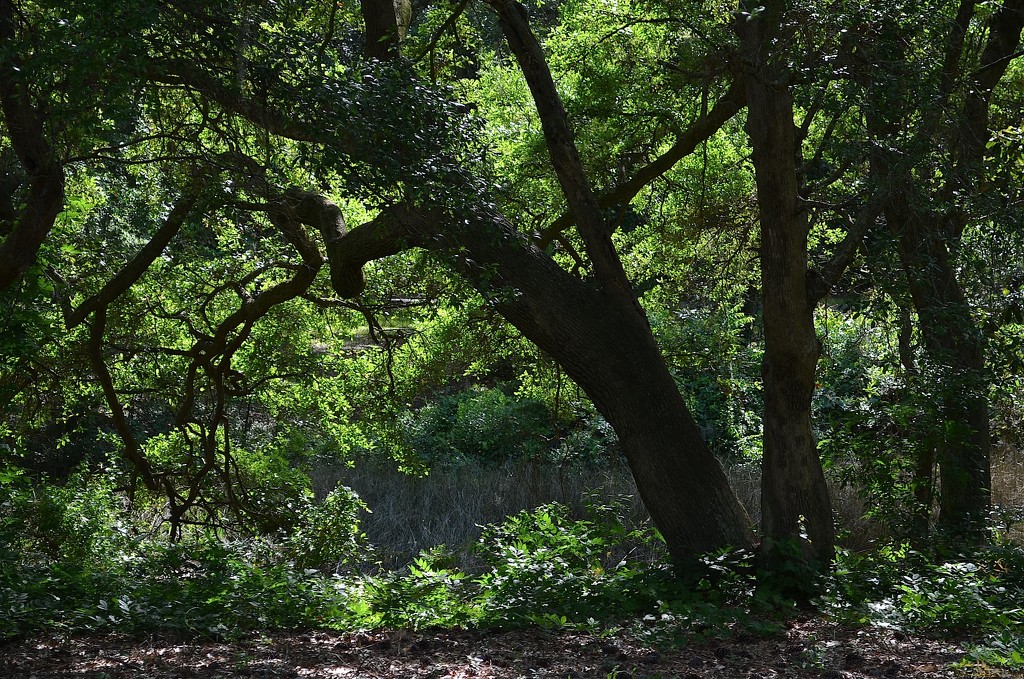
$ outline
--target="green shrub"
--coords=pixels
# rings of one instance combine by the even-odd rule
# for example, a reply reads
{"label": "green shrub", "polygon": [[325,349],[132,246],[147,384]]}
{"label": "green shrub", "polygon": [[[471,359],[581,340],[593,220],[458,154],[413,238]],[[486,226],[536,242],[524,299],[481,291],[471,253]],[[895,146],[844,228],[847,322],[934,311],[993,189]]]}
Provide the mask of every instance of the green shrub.
{"label": "green shrub", "polygon": [[348,611],[358,626],[420,629],[435,626],[469,626],[477,623],[480,617],[480,610],[466,574],[454,568],[452,555],[443,546],[422,552],[404,572],[389,573],[373,578],[368,578],[349,593]]}
{"label": "green shrub", "polygon": [[499,462],[512,458],[531,457],[543,453],[554,433],[550,414],[542,401],[509,397],[500,389],[474,389],[443,397],[406,416],[404,423],[407,440],[417,454],[429,463],[452,463],[466,458],[489,462]]}
{"label": "green shrub", "polygon": [[231,541],[197,532],[176,544],[162,544],[146,536],[131,537],[127,516],[114,489],[115,475],[76,473],[67,485],[31,484],[22,472],[6,468],[0,474],[0,551],[0,639],[44,629],[130,633],[172,632],[189,636],[227,636],[263,629],[337,625],[343,618],[342,598],[332,580],[309,568],[334,569],[365,556],[357,513],[365,508],[351,491],[340,487],[317,506],[305,494],[287,510],[295,531],[283,533],[283,541],[271,542],[262,538]]}
{"label": "green shrub", "polygon": [[122,536],[120,500],[115,490],[115,474],[109,471],[92,475],[82,469],[72,474],[66,484],[33,483],[23,471],[14,467],[0,468],[0,549],[20,555],[21,560],[52,561],[64,563],[72,567],[81,567],[95,559],[104,559],[112,544]]}
{"label": "green shrub", "polygon": [[491,623],[512,624],[530,622],[561,624],[628,615],[653,608],[656,601],[656,570],[613,557],[627,541],[649,541],[653,538],[649,532],[627,530],[616,515],[614,506],[599,508],[593,520],[570,520],[565,506],[550,503],[531,512],[523,511],[500,524],[485,527],[478,544],[478,552],[488,568],[478,579],[486,619]]}
{"label": "green shrub", "polygon": [[360,513],[370,510],[349,487],[339,485],[319,503],[308,501],[298,520],[298,526],[287,538],[288,546],[297,566],[304,569],[310,568],[337,571],[357,560],[366,560],[369,547],[365,536],[360,529]]}
{"label": "green shrub", "polygon": [[240,481],[239,487],[244,489],[241,498],[246,509],[245,516],[246,523],[260,534],[269,535],[281,532],[292,532],[298,528],[311,502],[312,492],[309,477],[302,469],[296,467],[289,458],[289,453],[283,441],[276,441],[272,444],[251,451],[235,447],[232,454]]}
{"label": "green shrub", "polygon": [[831,593],[821,600],[826,609],[841,618],[860,623],[873,622],[929,634],[966,635],[978,638],[1016,629],[1024,623],[1024,580],[1019,574],[1024,562],[1024,549],[1019,546],[1003,546],[948,560],[935,561],[927,555],[902,546],[882,548],[869,555],[841,557],[831,584]]}
{"label": "green shrub", "polygon": [[55,564],[33,567],[21,566],[5,571],[0,588],[0,638],[44,630],[57,630],[132,634],[171,633],[182,636],[229,637],[263,630],[336,626],[342,618],[342,599],[332,580],[313,572],[296,569],[288,562],[265,558],[273,552],[257,541],[226,542],[206,538],[195,542],[164,546],[137,542],[135,549],[116,552],[106,563],[72,571]]}
{"label": "green shrub", "polygon": [[934,565],[926,571],[904,575],[896,588],[894,603],[904,624],[910,628],[941,634],[959,634],[1006,625],[1011,621],[998,606],[992,589],[996,584],[995,579],[981,570],[977,564],[970,562],[954,562]]}
{"label": "green shrub", "polygon": [[990,636],[969,650],[965,659],[958,663],[959,668],[975,667],[978,671],[974,673],[978,676],[988,676],[987,669],[993,667],[1004,669],[1024,669],[1024,634],[1017,630],[1008,630]]}
{"label": "green shrub", "polygon": [[617,456],[617,438],[614,431],[601,416],[585,408],[564,408],[561,417],[572,419],[558,422],[546,403],[539,397],[507,394],[502,388],[473,388],[454,394],[440,396],[417,410],[406,413],[400,422],[405,442],[418,458],[429,465],[456,464],[468,460],[489,463],[526,459],[548,462],[591,464],[604,464]]}

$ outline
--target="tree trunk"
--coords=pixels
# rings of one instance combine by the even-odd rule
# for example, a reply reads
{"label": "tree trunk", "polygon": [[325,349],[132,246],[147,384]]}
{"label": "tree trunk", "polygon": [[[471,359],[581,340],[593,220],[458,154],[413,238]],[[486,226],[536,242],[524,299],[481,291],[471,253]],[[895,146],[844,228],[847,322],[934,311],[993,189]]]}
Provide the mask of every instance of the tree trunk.
{"label": "tree trunk", "polygon": [[761,531],[763,535],[762,556],[767,566],[786,558],[786,543],[800,543],[804,557],[820,568],[827,568],[834,555],[834,527],[831,504],[811,425],[811,405],[819,347],[812,317],[816,301],[808,291],[807,250],[808,216],[798,204],[798,186],[792,97],[785,68],[766,61],[769,22],[777,22],[782,9],[781,3],[774,4],[758,18],[741,19],[741,35],[751,71],[747,81],[748,118],[747,125],[753,152],[761,232],[761,271],[764,306],[765,350],[762,369],[764,389]]}
{"label": "tree trunk", "polygon": [[[911,538],[919,544],[927,540],[930,532],[932,506],[934,499],[935,444],[932,437],[924,437],[916,449],[915,467],[912,482],[915,504],[911,526]],[[910,310],[902,300],[891,295],[900,312],[898,343],[898,352],[908,385],[912,389],[920,384],[921,376],[913,354],[912,336],[914,327]],[[911,438],[914,434],[908,430],[906,437]]]}
{"label": "tree trunk", "polygon": [[[354,297],[363,289],[362,264],[415,246],[436,251],[488,299],[498,312],[556,361],[584,389],[617,432],[641,494],[674,559],[684,561],[724,547],[753,548],[754,540],[750,519],[731,490],[723,469],[707,448],[669,372],[600,217],[600,208],[581,172],[564,115],[539,48],[529,30],[522,7],[507,0],[493,0],[503,19],[514,23],[513,45],[532,89],[539,88],[538,105],[556,171],[585,242],[599,282],[582,280],[567,272],[491,208],[478,204],[456,212],[401,203],[381,211],[376,218],[343,234],[340,229],[323,233],[335,291],[343,297]],[[232,93],[192,70],[174,68],[174,78],[182,80],[224,106],[275,133],[295,139],[316,139],[304,127],[291,125],[287,118]],[[452,178],[451,195],[474,195],[477,187],[459,187]],[[369,3],[381,0],[364,0],[364,10],[373,8]]]}
{"label": "tree trunk", "polygon": [[399,42],[400,38],[396,4],[391,0],[360,0],[360,6],[365,25],[364,48],[364,56],[370,59],[377,59],[383,61],[391,60],[398,55]]}
{"label": "tree trunk", "polygon": [[[945,151],[952,163],[951,173],[933,195],[925,195],[915,182],[907,158],[894,149],[893,142],[916,106],[928,113],[927,97],[909,101],[901,90],[884,81],[878,91],[898,93],[868,114],[868,132],[881,143],[872,144],[871,173],[891,175],[905,188],[893,194],[886,208],[886,220],[898,240],[900,257],[935,384],[939,387],[943,430],[936,458],[939,465],[939,525],[950,538],[972,542],[985,540],[985,523],[991,503],[990,438],[988,415],[988,379],[985,373],[984,335],[976,325],[949,251],[957,245],[969,218],[966,208],[984,174],[985,143],[990,135],[988,116],[992,93],[1014,58],[1020,55],[1018,49],[1024,24],[1024,0],[1006,0],[989,19],[987,41],[980,57],[979,68],[964,78],[966,90],[961,108],[955,112],[954,136]],[[952,110],[952,91],[963,55],[964,38],[975,3],[963,2],[947,44],[936,111],[941,109],[947,117]],[[934,129],[942,118],[933,112],[922,135],[943,139]],[[883,43],[881,52],[888,56],[903,48]],[[947,204],[940,214],[932,205]]]}
{"label": "tree trunk", "polygon": [[[596,300],[585,309],[577,308],[575,328],[568,328],[573,336],[553,342],[534,332],[529,323],[520,321],[516,326],[558,361],[584,390],[617,433],[643,501],[677,561],[727,546],[751,548],[750,520],[734,496],[720,465],[707,448],[648,328],[630,311],[610,311],[612,304]],[[515,324],[515,314],[510,309],[507,315]],[[563,314],[572,314],[571,309],[565,308]]]}
{"label": "tree trunk", "polygon": [[564,282],[544,282],[539,269],[526,281],[518,270],[504,267],[510,253],[495,251],[481,261],[495,262],[508,273],[509,290],[521,291],[528,310],[527,314],[504,293],[495,300],[498,310],[530,339],[556,359],[587,394],[617,432],[643,500],[676,559],[683,559],[724,546],[751,547],[749,520],[730,489],[723,470],[707,448],[673,380],[613,244],[598,201],[583,170],[566,115],[541,48],[530,27],[524,7],[514,0],[487,0],[499,15],[503,32],[531,90],[554,169],[593,268],[595,288],[567,275],[549,260],[548,269]]}
{"label": "tree trunk", "polygon": [[16,55],[11,53],[15,20],[13,3],[9,0],[0,0],[0,44],[4,45],[6,54],[0,62],[0,109],[3,113],[7,134],[15,153],[29,178],[28,189],[20,215],[6,230],[5,237],[0,240],[0,292],[12,285],[35,263],[38,252],[64,205],[64,169],[45,138],[43,117],[33,104],[27,83],[20,76],[22,65]]}
{"label": "tree trunk", "polygon": [[984,371],[984,336],[977,328],[941,235],[946,230],[923,215],[917,215],[905,204],[894,204],[887,214],[889,224],[899,239],[899,253],[919,322],[923,343],[938,382],[943,416],[941,442],[937,451],[940,491],[939,526],[954,536],[981,540],[990,504],[990,434],[987,395],[988,381]]}

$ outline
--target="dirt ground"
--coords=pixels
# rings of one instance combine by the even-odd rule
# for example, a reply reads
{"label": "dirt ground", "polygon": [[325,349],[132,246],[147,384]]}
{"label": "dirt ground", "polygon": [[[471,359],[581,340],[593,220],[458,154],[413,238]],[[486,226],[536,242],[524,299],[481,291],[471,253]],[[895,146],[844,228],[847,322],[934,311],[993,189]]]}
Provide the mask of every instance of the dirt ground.
{"label": "dirt ground", "polygon": [[737,638],[676,647],[653,647],[626,636],[604,637],[575,632],[541,630],[388,632],[349,634],[322,632],[270,635],[232,643],[202,642],[179,643],[157,639],[142,641],[114,637],[30,638],[0,646],[0,677],[37,678],[61,677],[100,678],[194,678],[198,677],[323,678],[350,677],[509,678],[556,677],[564,679],[598,678],[765,679],[783,677],[819,677],[839,679],[920,677],[940,678],[964,676],[1021,677],[1020,673],[991,672],[974,675],[949,668],[964,652],[954,643],[909,636],[893,630],[878,628],[852,629],[819,619],[791,622],[785,633],[771,638]]}

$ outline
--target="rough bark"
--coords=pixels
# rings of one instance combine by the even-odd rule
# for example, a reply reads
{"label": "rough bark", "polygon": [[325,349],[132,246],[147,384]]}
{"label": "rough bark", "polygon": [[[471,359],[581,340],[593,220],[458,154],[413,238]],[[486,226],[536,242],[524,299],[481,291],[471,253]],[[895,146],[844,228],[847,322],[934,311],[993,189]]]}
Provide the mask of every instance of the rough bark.
{"label": "rough bark", "polygon": [[390,0],[360,0],[360,6],[365,25],[364,50],[364,57],[385,61],[392,59],[397,56],[400,37],[396,5]]}
{"label": "rough bark", "polygon": [[38,250],[53,226],[56,218],[63,208],[64,196],[64,174],[62,165],[47,142],[43,131],[43,117],[34,105],[18,61],[11,52],[14,35],[14,9],[12,0],[0,0],[0,42],[6,55],[0,63],[0,102],[9,138],[16,154],[29,179],[29,186],[25,203],[19,216],[10,227],[0,246],[0,292],[15,283],[35,262]]}
{"label": "rough bark", "polygon": [[793,103],[785,68],[766,59],[772,24],[778,21],[784,3],[769,3],[759,17],[741,18],[740,32],[750,72],[747,82],[747,128],[753,152],[761,234],[761,270],[764,310],[765,350],[762,369],[764,390],[761,529],[763,535],[762,556],[769,567],[786,556],[786,543],[799,542],[806,556],[820,567],[828,567],[834,555],[834,525],[830,500],[811,426],[811,405],[819,347],[813,321],[814,300],[809,293],[807,263],[808,214],[799,204]]}

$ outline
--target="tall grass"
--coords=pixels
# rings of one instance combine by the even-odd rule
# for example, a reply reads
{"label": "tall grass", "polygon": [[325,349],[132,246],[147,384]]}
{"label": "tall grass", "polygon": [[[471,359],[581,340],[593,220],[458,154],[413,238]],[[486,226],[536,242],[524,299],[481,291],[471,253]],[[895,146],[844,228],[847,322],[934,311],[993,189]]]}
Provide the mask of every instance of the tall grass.
{"label": "tall grass", "polygon": [[991,468],[992,482],[992,502],[997,512],[996,521],[1004,524],[1007,530],[1007,537],[1020,543],[1024,543],[1024,450],[1004,445],[997,447],[994,451]]}
{"label": "tall grass", "polygon": [[514,460],[496,465],[470,461],[431,470],[428,476],[418,477],[399,471],[395,465],[379,461],[360,462],[353,467],[342,465],[324,465],[314,469],[311,475],[315,494],[320,498],[339,484],[352,488],[373,512],[364,516],[362,526],[385,566],[400,566],[411,561],[420,551],[443,544],[458,552],[478,541],[481,525],[501,522],[508,516],[552,502],[567,505],[573,518],[584,518],[587,503],[625,502],[627,522],[637,526],[649,523],[650,519],[639,498],[631,475],[625,465],[591,468]]}
{"label": "tall grass", "polygon": [[[651,520],[639,497],[635,483],[625,463],[596,467],[542,463],[525,460],[513,460],[497,465],[471,461],[436,468],[421,478],[399,471],[395,464],[381,461],[362,461],[353,466],[325,463],[310,473],[316,497],[321,498],[339,484],[352,488],[373,512],[363,516],[362,526],[385,568],[408,564],[420,551],[443,544],[460,553],[479,539],[481,525],[501,522],[510,515],[556,501],[568,507],[572,518],[585,518],[587,504],[625,503],[625,520],[634,527],[649,525]],[[863,549],[885,533],[883,528],[864,518],[864,504],[855,488],[830,482],[834,510],[845,547]],[[760,489],[760,465],[750,463],[725,468],[733,489],[755,523],[759,521]]]}

